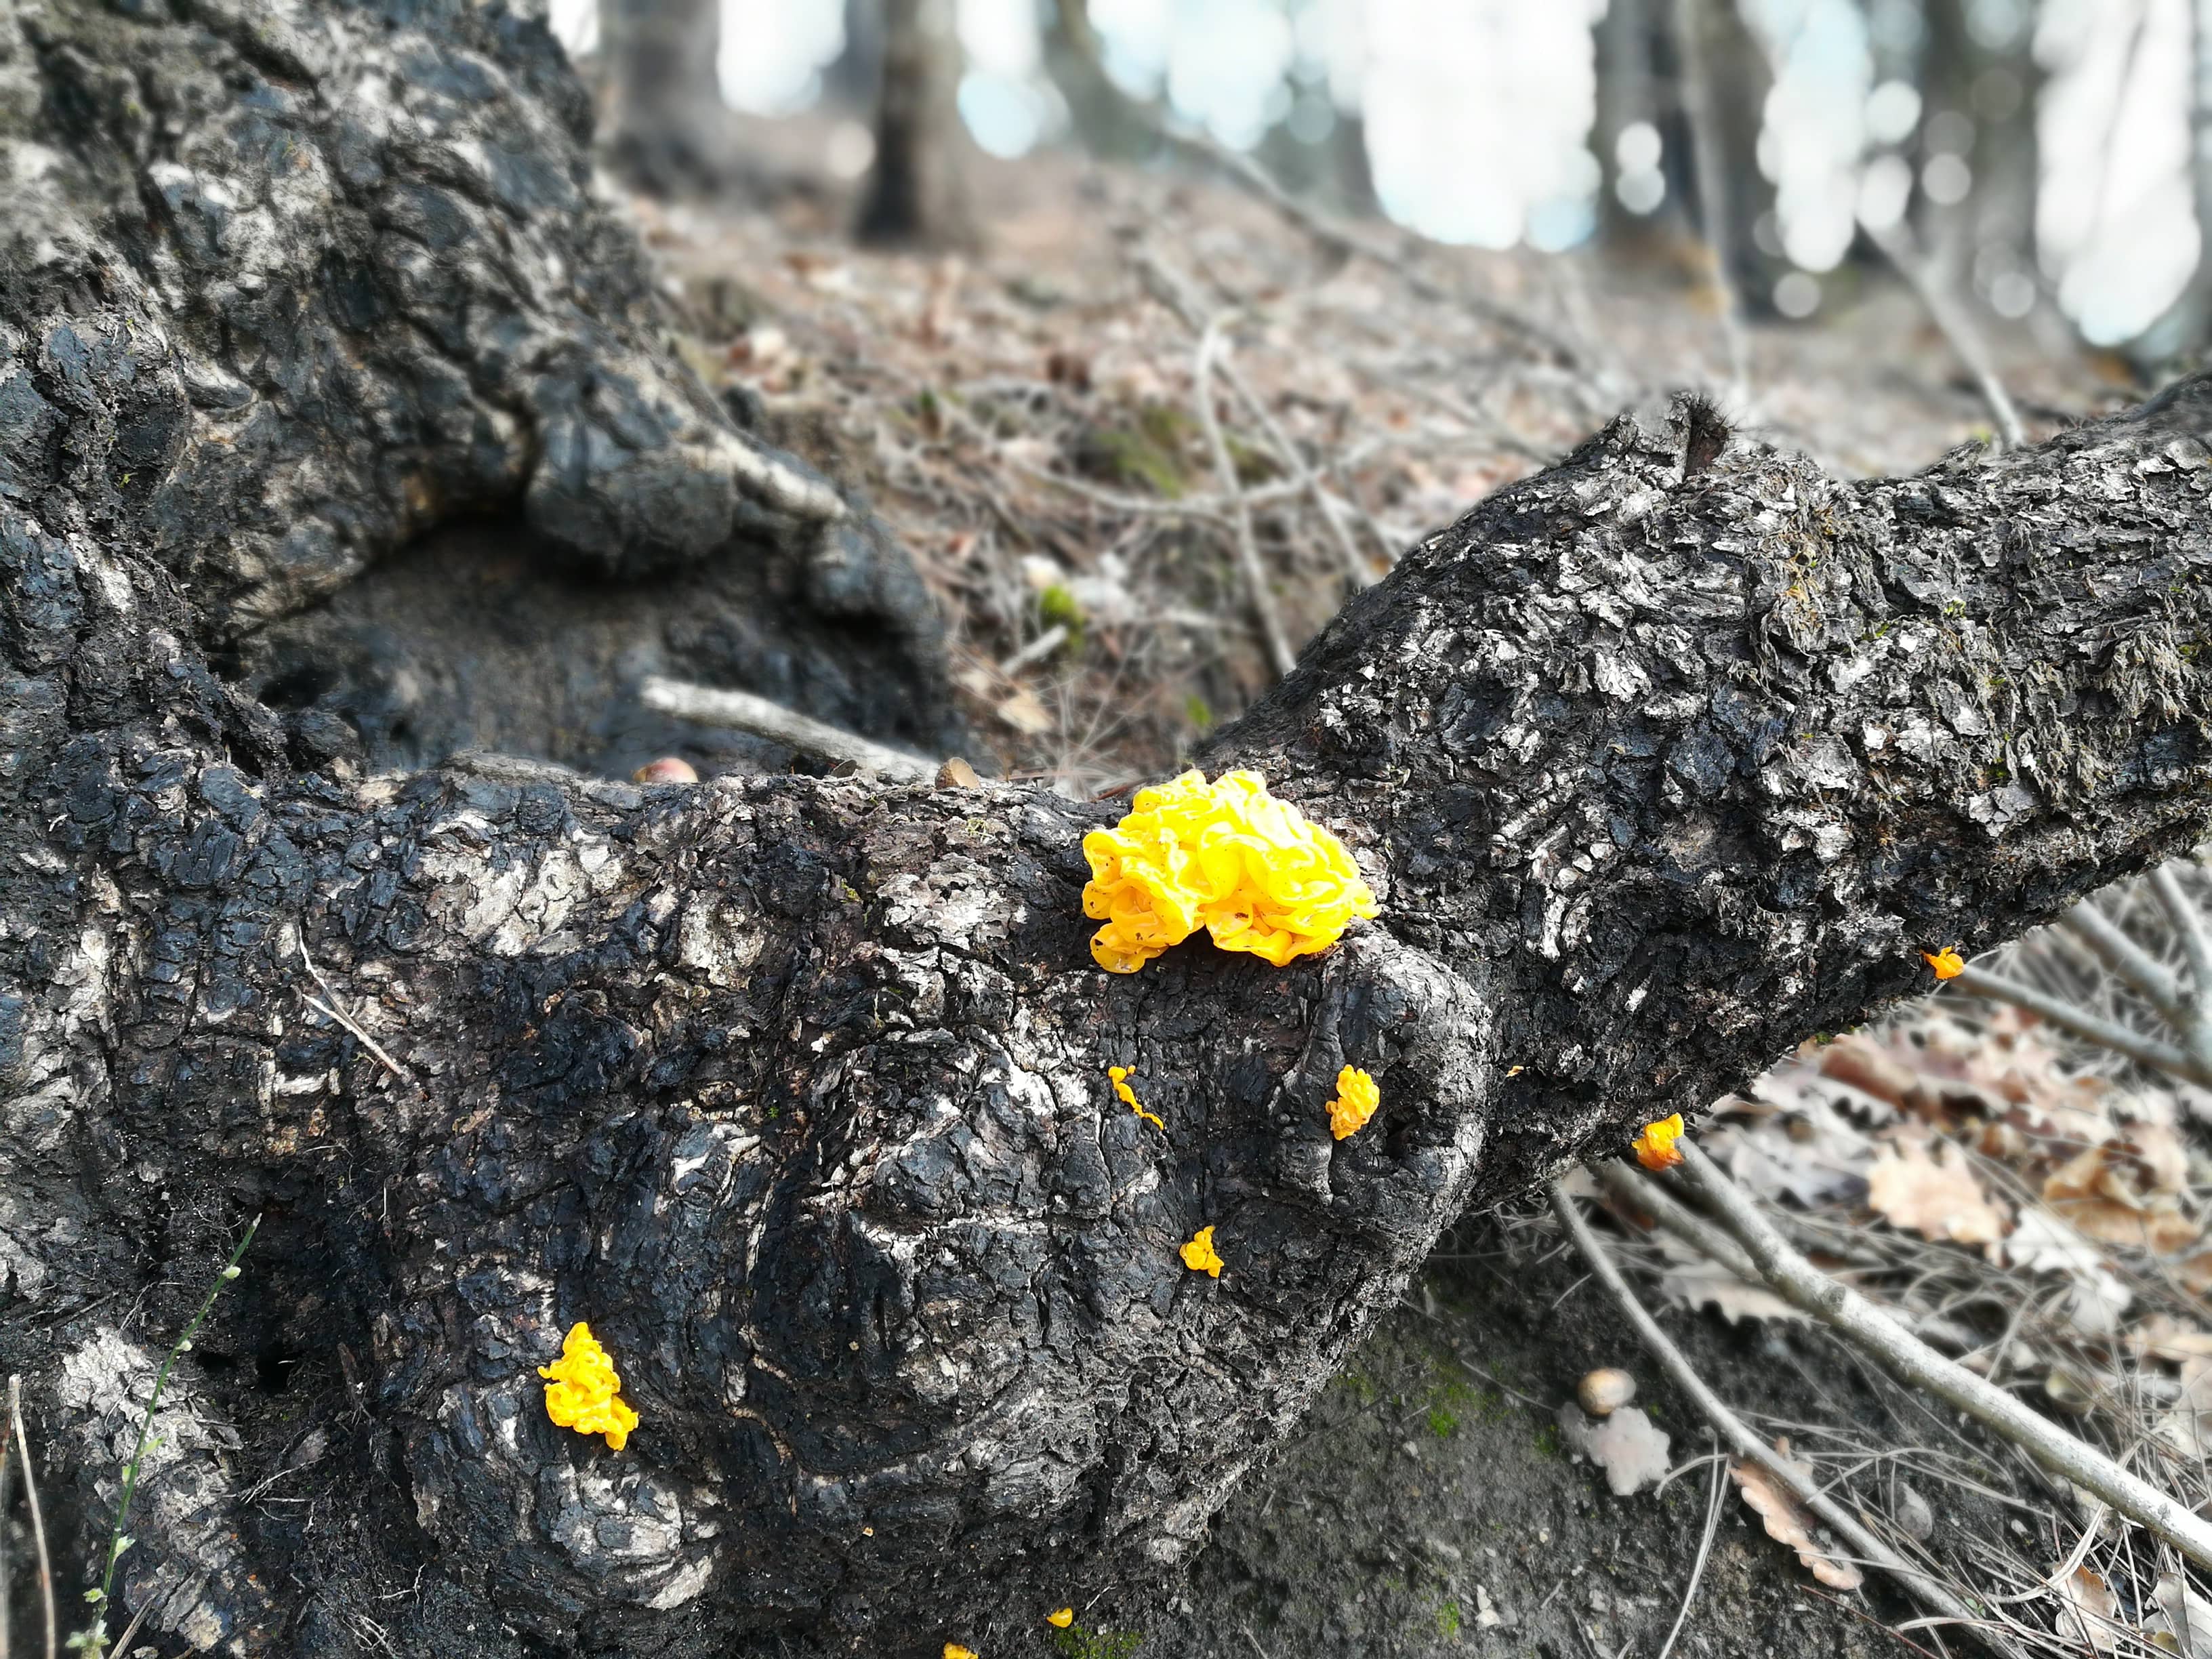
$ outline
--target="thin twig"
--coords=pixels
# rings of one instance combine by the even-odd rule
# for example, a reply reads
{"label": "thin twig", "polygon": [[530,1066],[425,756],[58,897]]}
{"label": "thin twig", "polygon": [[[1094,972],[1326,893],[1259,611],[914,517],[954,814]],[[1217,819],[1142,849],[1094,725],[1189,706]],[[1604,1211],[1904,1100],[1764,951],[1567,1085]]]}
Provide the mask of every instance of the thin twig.
{"label": "thin twig", "polygon": [[411,1087],[416,1085],[410,1073],[386,1051],[354,1018],[343,1012],[337,993],[311,959],[302,934],[297,939],[298,950],[305,966],[328,998],[327,1003],[302,993],[302,1000],[351,1033],[389,1072]]}
{"label": "thin twig", "polygon": [[1638,1298],[1560,1182],[1553,1181],[1548,1189],[1552,1207],[1595,1276],[1605,1285],[1648,1352],[1721,1436],[1741,1457],[1758,1463],[1847,1543],[1856,1555],[1894,1577],[1903,1587],[2002,1652],[2010,1652],[1940,1581],[1905,1560],[1872,1534],[1828,1493],[1768,1446],[1710,1387]]}
{"label": "thin twig", "polygon": [[1748,400],[1751,391],[1750,344],[1742,322],[1742,301],[1730,259],[1733,225],[1725,161],[1722,153],[1711,82],[1705,60],[1702,13],[1711,0],[1675,0],[1671,12],[1678,58],[1682,67],[1683,101],[1692,133],[1693,167],[1698,198],[1700,226],[1712,264],[1711,276],[1721,301],[1720,320],[1730,363],[1733,397],[1739,404]]}
{"label": "thin twig", "polygon": [[2212,1068],[2199,1064],[2181,1049],[2141,1034],[2035,988],[1987,969],[1970,965],[1953,982],[1959,989],[2021,1007],[2077,1036],[2149,1066],[2212,1088]]}
{"label": "thin twig", "polygon": [[1726,1484],[1725,1457],[1716,1455],[1713,1460],[1712,1478],[1704,1530],[1695,1560],[1684,1588],[1681,1606],[1674,1622],[1655,1659],[1668,1659],[1686,1620],[1711,1553],[1722,1510],[1722,1495]]}
{"label": "thin twig", "polygon": [[[1359,587],[1371,586],[1376,579],[1341,515],[1341,504],[1326,488],[1254,386],[1234,362],[1224,356],[1219,366],[1222,377],[1256,423],[1292,480],[1312,498],[1336,545],[1348,579]],[[1148,291],[1177,316],[1193,333],[1202,335],[1207,321],[1187,281],[1150,249],[1139,249],[1133,260]]]}
{"label": "thin twig", "polygon": [[[21,1376],[10,1374],[8,1389],[9,1428],[18,1452],[32,1527],[45,1637],[45,1659],[57,1659],[58,1623],[51,1559],[35,1480],[30,1449],[21,1412]],[[5,1583],[0,1581],[0,1596],[8,1593]]]}
{"label": "thin twig", "polygon": [[1461,307],[1543,348],[1568,369],[1583,370],[1583,353],[1561,335],[1520,310],[1479,293],[1448,289],[1416,270],[1410,260],[1376,240],[1361,236],[1291,194],[1252,156],[1162,124],[1161,131],[1172,144],[1209,161],[1243,184],[1285,219],[1340,258],[1363,257],[1395,273],[1417,296],[1435,302]]}
{"label": "thin twig", "polygon": [[2027,439],[2018,410],[2003,385],[1977,328],[1929,269],[1908,229],[1900,222],[1881,226],[1864,225],[1869,235],[1920,298],[1929,316],[1976,383],[1998,434],[2000,450],[2025,447]]}
{"label": "thin twig", "polygon": [[894,782],[928,781],[942,763],[860,737],[750,693],[703,686],[652,675],[645,679],[640,690],[641,702],[652,709],[701,723],[743,731],[836,762],[847,762]]}
{"label": "thin twig", "polygon": [[1702,1150],[1686,1138],[1676,1144],[1684,1155],[1683,1174],[1744,1248],[1766,1284],[1786,1299],[1845,1334],[1899,1378],[1934,1393],[2175,1546],[2197,1565],[2212,1568],[2212,1526],[2167,1495],[2021,1404],[2014,1396],[1933,1350],[1866,1298],[1806,1262]]}
{"label": "thin twig", "polygon": [[130,1643],[136,1636],[155,1604],[150,1599],[137,1608],[130,1622],[107,1653],[106,1659],[124,1659]]}
{"label": "thin twig", "polygon": [[2173,975],[2144,951],[2089,899],[2077,902],[2059,919],[2059,925],[2088,946],[2106,968],[2136,988],[2170,1021],[2179,1018],[2181,1010],[2180,988]]}
{"label": "thin twig", "polygon": [[1202,333],[1196,353],[1194,395],[1196,408],[1225,492],[1233,499],[1237,559],[1271,665],[1278,677],[1287,677],[1295,667],[1295,658],[1287,643],[1261,560],[1246,499],[1239,485],[1235,465],[1213,407],[1212,373],[1214,358],[1221,348],[1222,337],[1218,325],[1209,321]]}
{"label": "thin twig", "polygon": [[2189,1006],[2199,1009],[2206,1000],[2212,999],[2212,942],[2201,911],[2179,884],[2170,864],[2154,870],[2150,882],[2181,943],[2188,966],[2193,994],[2188,999]]}
{"label": "thin twig", "polygon": [[104,1639],[105,1622],[118,1562],[131,1541],[124,1531],[166,1382],[178,1358],[189,1348],[225,1285],[240,1274],[239,1264],[258,1230],[262,1218],[257,1214],[210,1286],[204,1298],[157,1370],[133,1455],[125,1468],[117,1510],[105,1555],[105,1565],[100,1585],[89,1597],[94,1607],[94,1646]]}

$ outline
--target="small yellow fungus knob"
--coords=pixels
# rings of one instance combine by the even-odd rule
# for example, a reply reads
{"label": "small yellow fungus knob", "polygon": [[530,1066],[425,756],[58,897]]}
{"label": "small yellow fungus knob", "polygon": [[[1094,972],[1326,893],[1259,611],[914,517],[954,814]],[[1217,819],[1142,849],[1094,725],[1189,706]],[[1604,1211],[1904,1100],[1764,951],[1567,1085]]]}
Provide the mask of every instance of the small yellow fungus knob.
{"label": "small yellow fungus knob", "polygon": [[1135,793],[1132,810],[1114,829],[1091,831],[1083,846],[1093,875],[1084,893],[1085,915],[1104,923],[1091,942],[1094,959],[1109,972],[1130,973],[1203,927],[1220,949],[1253,952],[1278,967],[1334,944],[1354,916],[1373,919],[1378,913],[1372,893],[1338,837],[1271,794],[1257,772],[1231,771],[1210,784],[1194,770]]}
{"label": "small yellow fungus knob", "polygon": [[1194,1272],[1203,1272],[1218,1279],[1224,1264],[1216,1251],[1212,1242],[1215,1226],[1208,1225],[1198,1231],[1192,1239],[1180,1248],[1179,1254],[1187,1267]]}
{"label": "small yellow fungus knob", "polygon": [[1379,1107],[1379,1086],[1367,1072],[1347,1066],[1341,1069],[1336,1081],[1336,1097],[1328,1102],[1330,1127],[1334,1139],[1343,1139],[1364,1127]]}
{"label": "small yellow fungus knob", "polygon": [[943,1647],[943,1659],[979,1659],[979,1656],[973,1650],[957,1643],[948,1642]]}
{"label": "small yellow fungus knob", "polygon": [[1132,1088],[1125,1080],[1129,1074],[1127,1068],[1118,1066],[1109,1066],[1108,1073],[1116,1095],[1141,1119],[1147,1121],[1164,1131],[1164,1124],[1161,1118],[1146,1109],[1138,1100]]}
{"label": "small yellow fungus knob", "polygon": [[1633,1150],[1639,1164],[1645,1169],[1657,1173],[1680,1163],[1684,1158],[1675,1144],[1686,1128],[1681,1115],[1678,1113],[1645,1125],[1633,1143]]}
{"label": "small yellow fungus knob", "polygon": [[554,1424],[585,1434],[604,1433],[608,1447],[619,1451],[640,1420],[635,1411],[617,1397],[621,1382],[609,1355],[591,1333],[587,1324],[579,1321],[567,1334],[562,1356],[552,1366],[538,1368],[540,1376],[550,1380],[544,1394],[548,1416]]}
{"label": "small yellow fungus knob", "polygon": [[1066,1607],[1046,1615],[1046,1622],[1056,1628],[1065,1630],[1073,1624],[1074,1614],[1072,1607]]}
{"label": "small yellow fungus knob", "polygon": [[1947,981],[1958,977],[1966,970],[1966,963],[1955,946],[1948,946],[1937,953],[1921,952],[1938,981]]}

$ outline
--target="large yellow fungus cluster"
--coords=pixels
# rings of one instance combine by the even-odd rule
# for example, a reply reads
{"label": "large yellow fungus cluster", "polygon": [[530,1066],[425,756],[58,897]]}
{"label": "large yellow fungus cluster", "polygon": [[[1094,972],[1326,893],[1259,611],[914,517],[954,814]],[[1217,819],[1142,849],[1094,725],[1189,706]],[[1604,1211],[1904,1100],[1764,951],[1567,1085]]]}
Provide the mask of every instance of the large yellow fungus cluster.
{"label": "large yellow fungus cluster", "polygon": [[619,1451],[640,1421],[637,1413],[617,1396],[621,1382],[610,1356],[592,1334],[587,1324],[580,1321],[568,1332],[561,1358],[551,1366],[538,1368],[539,1376],[549,1380],[544,1396],[548,1416],[554,1424],[584,1434],[604,1433],[608,1447]]}
{"label": "large yellow fungus cluster", "polygon": [[1340,1069],[1336,1085],[1336,1096],[1328,1104],[1333,1137],[1341,1140],[1364,1127],[1379,1107],[1380,1096],[1379,1086],[1366,1071],[1347,1066]]}
{"label": "large yellow fungus cluster", "polygon": [[1084,845],[1093,875],[1084,893],[1085,915],[1105,923],[1092,938],[1091,951],[1101,968],[1129,974],[1203,927],[1219,948],[1252,952],[1277,966],[1334,945],[1352,917],[1376,917],[1376,900],[1340,841],[1289,804],[1274,799],[1258,773],[1233,770],[1211,783],[1194,770],[1135,794],[1132,811],[1113,829],[1091,831]]}

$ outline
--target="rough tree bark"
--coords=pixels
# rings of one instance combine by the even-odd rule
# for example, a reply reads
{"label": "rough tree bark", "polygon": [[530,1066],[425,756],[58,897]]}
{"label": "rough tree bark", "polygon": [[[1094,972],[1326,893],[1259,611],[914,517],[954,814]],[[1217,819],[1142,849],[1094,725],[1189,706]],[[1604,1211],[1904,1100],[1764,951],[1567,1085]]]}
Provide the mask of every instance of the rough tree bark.
{"label": "rough tree bark", "polygon": [[[222,669],[280,619],[384,580],[465,580],[471,554],[393,556],[458,515],[489,514],[504,568],[624,577],[681,611],[752,600],[795,659],[807,628],[922,705],[937,683],[897,556],[847,496],[728,426],[656,349],[635,247],[581,191],[580,100],[538,21],[478,0],[233,10],[201,0],[140,15],[58,0],[0,21],[0,1369],[23,1370],[70,1561],[91,1559],[157,1352],[247,1216],[267,1218],[246,1269],[172,1389],[123,1565],[121,1603],[202,1650],[310,1655],[702,1652],[805,1632],[894,1652],[978,1646],[1103,1584],[1170,1570],[1463,1206],[1498,1201],[1653,1114],[1698,1107],[1797,1041],[1921,987],[1917,946],[1996,940],[2204,831],[2209,380],[2026,454],[1862,483],[1742,443],[1686,467],[1680,438],[1625,419],[1425,542],[1326,630],[1291,678],[1201,759],[1254,764],[1352,843],[1384,908],[1328,956],[1282,969],[1190,945],[1126,979],[1090,963],[1079,836],[1120,811],[1005,786],[939,790],[781,775],[646,790],[523,759],[364,772],[323,706],[276,712]],[[579,1318],[608,1341],[644,1425],[620,1455],[550,1425],[535,1371]],[[1322,1106],[1346,1061],[1380,1079],[1378,1120],[1336,1143]],[[1131,1066],[1163,1130],[1113,1103],[1107,1066]],[[1211,1224],[1228,1270],[1188,1273],[1175,1247]],[[732,564],[769,572],[738,595],[696,574]],[[625,656],[578,668],[619,704]]]}

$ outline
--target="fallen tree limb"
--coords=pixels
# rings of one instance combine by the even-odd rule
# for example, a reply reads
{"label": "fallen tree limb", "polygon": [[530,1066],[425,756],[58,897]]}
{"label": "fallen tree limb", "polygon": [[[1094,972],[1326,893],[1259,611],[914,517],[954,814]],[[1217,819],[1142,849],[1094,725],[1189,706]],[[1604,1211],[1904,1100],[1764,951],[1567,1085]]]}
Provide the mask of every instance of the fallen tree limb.
{"label": "fallen tree limb", "polygon": [[[427,0],[401,20],[315,0],[256,15],[52,0],[0,18],[0,1370],[18,1370],[80,1553],[118,1496],[113,1456],[196,1283],[250,1214],[267,1213],[258,1262],[173,1377],[114,1598],[157,1632],[253,1654],[410,1651],[617,1654],[936,1628],[975,1649],[1099,1588],[1172,1571],[1462,1207],[1531,1190],[1654,1109],[1698,1108],[1799,1042],[1921,988],[1921,947],[2007,939],[2118,873],[2193,843],[2212,817],[2204,674],[2208,381],[1994,464],[1860,482],[1741,442],[1686,467],[1685,434],[1622,421],[1412,548],[1200,762],[1252,768],[1348,843],[1382,909],[1328,954],[1279,968],[1192,942],[1131,977],[1103,974],[1087,952],[1083,836],[1125,810],[1025,789],[742,775],[653,792],[574,769],[631,707],[635,661],[749,690],[870,738],[932,746],[945,703],[927,605],[884,528],[803,464],[738,431],[660,349],[640,253],[588,198],[582,95],[534,15]],[[353,642],[446,626],[474,678],[413,658],[417,712],[497,692],[475,650],[565,671],[544,764],[408,755],[384,674],[335,649],[236,678],[268,635],[349,605]],[[539,1376],[578,1321],[606,1342],[641,1425],[620,1452],[553,1425]],[[540,633],[466,596],[517,568],[559,592]],[[1338,1142],[1325,1106],[1347,1063],[1380,1083],[1376,1121]],[[303,944],[354,1029],[300,1018]],[[1177,1258],[1209,1226],[1225,1267],[1218,1281]],[[1107,1067],[1129,1068],[1158,1127],[1115,1100]],[[298,1512],[245,1497],[288,1470]],[[145,107],[181,124],[149,150]]]}

